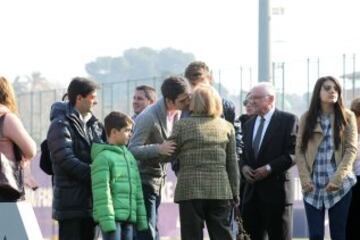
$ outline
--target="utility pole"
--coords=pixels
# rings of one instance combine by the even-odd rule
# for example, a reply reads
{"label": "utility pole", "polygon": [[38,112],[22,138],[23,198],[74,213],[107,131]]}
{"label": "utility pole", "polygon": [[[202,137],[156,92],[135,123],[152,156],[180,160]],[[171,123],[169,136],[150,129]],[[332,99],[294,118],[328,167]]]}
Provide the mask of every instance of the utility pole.
{"label": "utility pole", "polygon": [[270,52],[270,0],[259,0],[259,21],[258,44],[258,81],[261,82],[271,81],[270,64],[271,61]]}

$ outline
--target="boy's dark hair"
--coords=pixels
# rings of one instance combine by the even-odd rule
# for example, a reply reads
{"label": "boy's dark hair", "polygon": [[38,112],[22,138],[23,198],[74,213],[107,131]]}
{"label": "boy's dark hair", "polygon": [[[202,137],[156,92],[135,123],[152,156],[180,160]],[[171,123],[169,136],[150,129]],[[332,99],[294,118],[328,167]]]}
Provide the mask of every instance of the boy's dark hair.
{"label": "boy's dark hair", "polygon": [[68,87],[67,92],[68,99],[70,104],[73,106],[76,104],[76,99],[78,95],[82,95],[80,96],[85,97],[89,94],[99,88],[99,86],[93,81],[89,79],[82,77],[76,77],[74,78],[73,78]]}
{"label": "boy's dark hair", "polygon": [[138,91],[143,91],[145,95],[146,98],[150,101],[151,101],[155,102],[156,100],[156,92],[155,88],[152,87],[147,85],[139,85],[141,86],[137,86],[136,89]]}
{"label": "boy's dark hair", "polygon": [[110,136],[111,130],[115,128],[115,129],[120,130],[120,129],[128,126],[133,124],[134,123],[132,119],[127,115],[123,113],[115,111],[113,111],[106,116],[104,120],[105,128],[107,136]]}
{"label": "boy's dark hair", "polygon": [[203,71],[209,72],[209,67],[207,66],[205,62],[199,61],[194,61],[189,64],[185,70],[184,76],[191,82],[196,81],[202,74],[201,70],[205,70]]}
{"label": "boy's dark hair", "polygon": [[161,90],[163,98],[167,98],[174,102],[177,97],[181,94],[186,92],[190,92],[190,86],[188,82],[184,77],[178,76],[172,76],[166,79],[165,79],[161,86]]}

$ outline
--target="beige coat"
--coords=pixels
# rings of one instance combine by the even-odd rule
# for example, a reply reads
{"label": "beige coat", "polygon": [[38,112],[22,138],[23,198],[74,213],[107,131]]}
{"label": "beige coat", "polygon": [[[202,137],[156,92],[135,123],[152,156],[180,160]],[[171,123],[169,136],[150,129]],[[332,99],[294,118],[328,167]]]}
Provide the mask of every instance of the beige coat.
{"label": "beige coat", "polygon": [[[344,136],[339,147],[335,152],[335,160],[337,168],[335,174],[331,177],[330,182],[340,188],[344,178],[350,174],[353,170],[353,165],[356,158],[357,150],[357,135],[356,119],[354,114],[350,110],[346,109],[346,116],[348,123],[345,129]],[[305,153],[301,152],[300,147],[304,128],[306,113],[300,118],[299,129],[296,145],[296,153],[295,160],[299,171],[299,175],[302,185],[312,182],[311,177],[313,166],[318,149],[324,137],[322,131],[319,120],[315,126],[313,138],[309,140]],[[331,124],[334,129],[334,113],[331,116]]]}

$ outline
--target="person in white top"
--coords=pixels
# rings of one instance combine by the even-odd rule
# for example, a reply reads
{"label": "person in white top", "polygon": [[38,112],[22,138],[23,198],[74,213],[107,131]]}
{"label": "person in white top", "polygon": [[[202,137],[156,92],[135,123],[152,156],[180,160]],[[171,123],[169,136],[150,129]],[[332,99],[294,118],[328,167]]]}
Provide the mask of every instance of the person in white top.
{"label": "person in white top", "polygon": [[[0,117],[1,121],[0,132],[0,154],[10,161],[20,161],[21,168],[26,166],[36,153],[36,144],[25,129],[18,116],[17,105],[13,88],[8,80],[0,75]],[[24,199],[24,191],[23,186],[21,186],[22,190],[20,196],[4,189],[0,189],[0,202],[12,202]],[[16,156],[14,149],[14,144],[18,147],[21,153],[21,156]]]}

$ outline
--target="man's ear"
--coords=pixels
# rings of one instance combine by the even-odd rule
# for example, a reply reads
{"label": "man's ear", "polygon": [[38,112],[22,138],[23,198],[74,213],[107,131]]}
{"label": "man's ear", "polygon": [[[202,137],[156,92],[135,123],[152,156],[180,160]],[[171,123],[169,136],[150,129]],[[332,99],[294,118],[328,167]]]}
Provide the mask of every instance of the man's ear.
{"label": "man's ear", "polygon": [[82,96],[81,95],[77,95],[75,103],[75,107],[76,106],[81,102]]}
{"label": "man's ear", "polygon": [[170,99],[165,97],[165,103],[167,106],[170,102],[171,105],[172,101]]}
{"label": "man's ear", "polygon": [[116,134],[117,129],[116,128],[112,128],[110,131],[110,137],[112,134]]}
{"label": "man's ear", "polygon": [[208,76],[208,81],[211,86],[213,82],[213,76],[212,72],[209,72],[207,78]]}
{"label": "man's ear", "polygon": [[168,98],[165,98],[165,103],[167,107],[171,107],[174,106],[175,103],[173,103],[175,102]]}
{"label": "man's ear", "polygon": [[81,95],[77,95],[76,100],[76,102],[81,101],[82,97]]}
{"label": "man's ear", "polygon": [[271,96],[268,96],[271,103],[273,103],[275,99],[275,97],[270,95]]}

